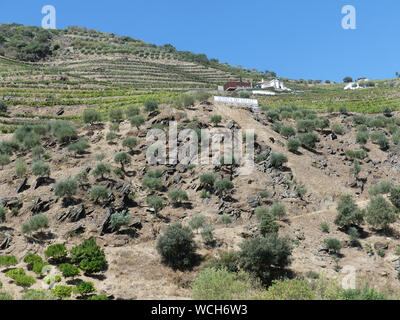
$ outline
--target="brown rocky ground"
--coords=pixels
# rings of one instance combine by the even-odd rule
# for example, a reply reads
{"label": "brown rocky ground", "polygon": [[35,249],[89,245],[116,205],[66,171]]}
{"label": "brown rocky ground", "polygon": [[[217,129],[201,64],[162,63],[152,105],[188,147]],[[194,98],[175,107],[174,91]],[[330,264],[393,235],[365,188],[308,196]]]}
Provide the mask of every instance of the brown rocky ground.
{"label": "brown rocky ground", "polygon": [[[91,278],[99,292],[125,299],[190,299],[190,283],[197,273],[201,265],[190,272],[179,272],[163,266],[155,248],[157,237],[168,224],[177,221],[185,223],[193,215],[201,213],[215,226],[216,248],[203,246],[200,235],[196,236],[205,263],[220,250],[237,250],[240,243],[246,237],[256,236],[259,222],[252,214],[255,206],[280,201],[286,205],[287,217],[280,222],[280,234],[288,235],[296,240],[291,268],[295,274],[304,274],[309,271],[320,273],[324,272],[331,277],[342,277],[343,273],[335,271],[336,264],[342,267],[350,265],[356,267],[359,283],[368,281],[371,285],[391,293],[398,291],[400,285],[395,268],[398,258],[394,253],[399,242],[399,224],[395,222],[391,236],[381,234],[363,225],[366,235],[360,241],[364,249],[350,247],[348,235],[338,230],[333,223],[336,212],[336,204],[340,195],[351,194],[362,208],[367,206],[369,197],[367,191],[370,186],[381,181],[390,181],[397,186],[400,175],[393,154],[381,151],[375,144],[368,143],[368,158],[362,161],[363,169],[360,175],[364,182],[355,181],[351,173],[352,162],[347,160],[344,151],[350,149],[359,149],[355,142],[355,128],[345,125],[345,115],[331,114],[331,123],[341,123],[346,129],[346,133],[333,140],[329,132],[319,134],[320,140],[314,153],[302,148],[299,155],[287,152],[284,138],[272,130],[265,116],[242,109],[221,105],[198,104],[193,109],[177,110],[165,106],[159,115],[152,118],[139,131],[131,127],[128,121],[121,123],[119,137],[131,135],[140,139],[131,163],[125,170],[129,173],[122,178],[113,173],[108,181],[96,182],[93,176],[89,175],[90,184],[110,184],[116,197],[115,204],[121,201],[118,184],[130,184],[131,191],[137,194],[133,204],[128,205],[134,222],[140,222],[142,228],[130,227],[115,233],[101,234],[102,224],[106,216],[106,209],[89,201],[87,191],[81,189],[75,197],[85,206],[86,215],[75,222],[61,222],[57,219],[71,208],[62,207],[62,201],[53,194],[54,183],[34,188],[36,177],[30,176],[27,183],[30,187],[19,194],[15,191],[21,181],[14,175],[14,164],[7,165],[1,170],[0,183],[0,199],[18,200],[22,205],[17,216],[7,216],[7,223],[0,226],[0,235],[9,235],[11,240],[8,247],[0,250],[0,254],[14,254],[21,262],[26,253],[37,253],[42,255],[48,244],[65,243],[68,248],[80,243],[82,239],[94,236],[105,251],[109,267],[100,277]],[[235,188],[230,197],[226,197],[223,201],[213,194],[210,199],[201,199],[199,189],[199,174],[216,169],[216,177],[228,177],[230,173],[223,169],[201,164],[191,169],[183,165],[157,167],[165,170],[162,179],[168,189],[179,187],[189,193],[190,208],[167,206],[160,213],[163,218],[155,217],[146,205],[146,194],[141,187],[141,180],[148,167],[145,157],[147,131],[156,123],[167,124],[169,120],[175,120],[182,125],[195,118],[205,127],[209,127],[209,119],[212,114],[220,114],[224,120],[220,127],[232,126],[233,122],[244,130],[254,129],[261,149],[285,153],[288,157],[287,169],[282,171],[265,167],[263,163],[256,164],[256,170],[248,176],[234,174],[233,181]],[[113,161],[115,153],[122,150],[121,139],[117,139],[115,144],[108,143],[104,138],[108,130],[108,124],[103,126],[80,126],[79,131],[81,136],[87,136],[92,147],[84,156],[74,157],[65,148],[49,142],[45,150],[51,154],[51,178],[56,181],[74,176],[81,171],[96,166],[96,154],[105,153],[104,161],[114,169],[120,166]],[[40,241],[33,241],[21,234],[21,225],[32,213],[31,206],[39,199],[50,204],[50,209],[45,213],[50,219],[48,237]],[[337,262],[319,247],[325,237],[336,237],[343,242],[342,256]],[[386,255],[382,258],[377,255],[369,256],[365,250],[366,244],[377,245],[384,244]],[[23,290],[13,285],[0,271],[0,281],[19,296]],[[226,226],[218,222],[218,216],[223,213],[231,215],[234,219],[233,223]],[[303,184],[308,191],[302,200],[295,192],[296,184]],[[258,193],[263,190],[269,190],[273,196],[267,200],[259,199]],[[323,234],[320,223],[328,223],[331,234]],[[68,235],[70,231],[82,227],[84,232],[77,236]],[[161,196],[167,200],[167,192],[160,192]],[[2,135],[0,139],[8,139],[12,135]],[[39,280],[33,287],[40,288],[41,284]],[[29,165],[30,154],[25,156]]]}

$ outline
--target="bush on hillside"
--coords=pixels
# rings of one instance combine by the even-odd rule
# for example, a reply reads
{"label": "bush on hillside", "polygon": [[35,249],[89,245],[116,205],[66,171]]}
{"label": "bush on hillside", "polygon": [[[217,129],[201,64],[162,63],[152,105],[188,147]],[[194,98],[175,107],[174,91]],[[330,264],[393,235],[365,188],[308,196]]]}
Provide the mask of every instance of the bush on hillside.
{"label": "bush on hillside", "polygon": [[175,269],[183,270],[192,267],[196,259],[196,255],[195,253],[197,248],[194,239],[194,235],[188,227],[183,227],[181,224],[177,223],[168,226],[161,236],[158,239],[156,248],[162,259],[163,263]]}

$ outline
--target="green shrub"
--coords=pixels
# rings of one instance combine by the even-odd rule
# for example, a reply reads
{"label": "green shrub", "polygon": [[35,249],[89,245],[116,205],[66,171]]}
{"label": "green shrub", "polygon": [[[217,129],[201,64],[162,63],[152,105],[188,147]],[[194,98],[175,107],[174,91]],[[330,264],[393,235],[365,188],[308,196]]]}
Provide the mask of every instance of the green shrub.
{"label": "green shrub", "polygon": [[129,137],[125,139],[124,139],[122,143],[122,146],[125,147],[129,148],[132,152],[133,150],[137,145],[137,139],[133,137]]}
{"label": "green shrub", "polygon": [[385,137],[381,136],[383,137],[379,137],[376,142],[379,146],[379,148],[383,151],[387,151],[389,149],[390,145],[389,140]]}
{"label": "green shrub", "polygon": [[109,129],[111,131],[116,133],[120,131],[120,124],[121,123],[118,122],[110,124]]}
{"label": "green shrub", "polygon": [[379,183],[379,184],[371,186],[368,190],[369,195],[371,196],[375,196],[381,194],[387,194],[391,191],[392,187],[392,184],[388,181],[383,181]]}
{"label": "green shrub", "polygon": [[71,297],[72,291],[72,287],[68,286],[60,285],[56,285],[52,291],[52,293],[56,296],[61,299],[63,299]]}
{"label": "green shrub", "polygon": [[222,121],[222,119],[221,115],[212,115],[210,121],[212,123],[216,126]]}
{"label": "green shrub", "polygon": [[110,225],[111,229],[115,231],[119,230],[122,226],[124,226],[128,225],[131,220],[131,214],[128,212],[130,211],[122,210],[124,211],[117,212],[112,214],[110,218]]}
{"label": "green shrub", "polygon": [[82,116],[83,118],[83,122],[86,123],[92,124],[101,122],[101,113],[98,111],[94,109],[85,109]]}
{"label": "green shrub", "polygon": [[323,223],[322,222],[321,227],[323,233],[330,233],[329,225],[327,223]]}
{"label": "green shrub", "polygon": [[174,189],[168,193],[168,196],[173,205],[177,205],[181,204],[182,201],[186,201],[188,200],[188,196],[186,192],[182,190],[178,189]]}
{"label": "green shrub", "polygon": [[16,140],[8,141],[1,141],[0,144],[0,154],[3,154],[12,155],[12,154],[20,149],[20,146],[17,139],[15,137],[14,139]]}
{"label": "green shrub", "polygon": [[22,146],[24,150],[28,150],[32,149],[37,146],[40,146],[40,137],[37,135],[33,133],[32,134],[25,137],[24,138],[22,142]]}
{"label": "green shrub", "polygon": [[22,226],[22,233],[25,234],[30,234],[33,232],[44,229],[44,228],[48,228],[48,225],[49,221],[47,217],[42,214],[38,214],[36,215],[31,217],[29,221],[25,222]]}
{"label": "green shrub", "polygon": [[2,205],[0,205],[0,223],[4,223],[6,220],[6,211],[7,211],[5,207]]}
{"label": "green shrub", "polygon": [[372,288],[369,288],[367,284],[363,289],[358,288],[354,289],[345,289],[341,290],[341,298],[344,300],[388,300],[388,297],[384,294],[379,292]]}
{"label": "green shrub", "polygon": [[81,274],[78,268],[73,265],[69,263],[64,263],[59,266],[59,268],[62,273],[63,277],[67,278],[71,277],[73,278]]}
{"label": "green shrub", "polygon": [[8,108],[7,104],[3,101],[0,101],[0,112],[3,113],[7,113],[8,109]]}
{"label": "green shrub", "polygon": [[125,110],[125,114],[128,119],[133,118],[131,117],[136,116],[140,114],[140,108],[136,105],[129,105],[131,106],[127,106]]}
{"label": "green shrub", "polygon": [[268,300],[315,300],[315,292],[314,292],[306,279],[294,278],[296,279],[285,279],[280,281],[274,280],[263,297],[263,299]]}
{"label": "green shrub", "polygon": [[279,219],[284,217],[286,215],[286,211],[285,207],[283,203],[274,203],[269,209],[269,213],[273,215],[274,217]]}
{"label": "green shrub", "polygon": [[90,189],[89,196],[90,194],[90,199],[95,201],[95,203],[98,203],[99,199],[101,199],[104,201],[105,201],[109,198],[110,194],[110,190],[105,186],[94,186]]}
{"label": "green shrub", "polygon": [[216,191],[219,196],[221,196],[234,188],[234,186],[232,182],[229,179],[225,178],[215,182],[214,186]]}
{"label": "green shrub", "polygon": [[273,233],[278,233],[279,229],[279,225],[275,222],[275,217],[269,212],[262,215],[261,220],[260,226],[259,228],[261,235],[265,236],[265,235]]}
{"label": "green shrub", "polygon": [[158,239],[156,248],[162,259],[163,263],[175,269],[185,269],[190,268],[194,264],[196,257],[195,253],[196,247],[194,240],[194,235],[188,227],[183,227],[181,224],[177,223],[168,226],[162,235]]}
{"label": "green shrub", "polygon": [[242,242],[240,246],[241,250],[239,254],[239,264],[241,269],[257,276],[266,284],[270,283],[272,280],[280,275],[286,266],[290,264],[290,258],[292,249],[290,241],[288,238],[280,238],[275,234],[269,234],[263,237],[247,239]]}
{"label": "green shrub", "polygon": [[318,140],[318,136],[313,132],[307,132],[309,133],[300,134],[298,137],[299,140],[303,147],[305,147],[311,149],[315,148],[315,145]]}
{"label": "green shrub", "polygon": [[343,135],[345,132],[344,128],[341,125],[337,124],[333,124],[331,128],[332,132],[334,132],[334,133],[339,135]]}
{"label": "green shrub", "polygon": [[163,185],[161,180],[162,179],[149,177],[147,175],[142,181],[142,185],[143,189],[150,189],[148,190],[152,193],[157,190],[160,191],[163,189]]}
{"label": "green shrub", "polygon": [[33,270],[33,266],[38,263],[40,264],[44,262],[43,261],[41,257],[39,255],[30,253],[26,255],[23,261],[28,264],[27,267],[28,270]]}
{"label": "green shrub", "polygon": [[96,290],[92,282],[80,282],[74,287],[73,291],[76,293],[81,295],[82,296],[86,296],[96,291]]}
{"label": "green shrub", "polygon": [[214,243],[214,230],[215,230],[214,226],[213,226],[209,224],[205,224],[202,228],[200,232],[200,234],[204,242],[204,243],[209,245],[213,243]]}
{"label": "green shrub", "polygon": [[92,170],[92,175],[97,178],[99,175],[102,180],[104,179],[104,175],[108,175],[109,174],[111,170],[110,171],[110,166],[107,164],[102,163],[98,163],[95,168],[96,169]]}
{"label": "green shrub", "polygon": [[117,138],[117,134],[114,132],[111,131],[107,133],[106,136],[106,140],[108,141],[112,141],[116,139]]}
{"label": "green shrub", "polygon": [[119,152],[115,155],[114,160],[119,163],[120,163],[122,171],[123,169],[124,171],[124,166],[130,163],[131,162],[131,158],[129,154],[125,152]]}
{"label": "green shrub", "polygon": [[64,179],[66,180],[61,180],[56,183],[55,188],[55,195],[59,197],[64,197],[68,199],[72,198],[76,193],[77,189],[77,183],[75,179]]}
{"label": "green shrub", "polygon": [[157,215],[159,211],[165,207],[164,199],[161,197],[156,195],[152,195],[147,197],[146,200],[147,205],[155,211],[153,212]]}
{"label": "green shrub", "polygon": [[157,110],[158,106],[157,100],[156,102],[154,99],[147,99],[145,102],[145,103],[144,107],[147,112],[152,112],[156,110]]}
{"label": "green shrub", "polygon": [[392,187],[390,191],[390,194],[389,199],[394,206],[398,209],[400,209],[400,186],[396,186],[398,187]]}
{"label": "green shrub", "polygon": [[49,177],[50,175],[50,165],[40,160],[37,161],[33,162],[32,167],[32,174],[39,177]]}
{"label": "green shrub", "polygon": [[28,168],[26,164],[26,162],[24,158],[17,158],[19,159],[15,160],[15,172],[18,177],[22,178],[26,173],[26,171]]}
{"label": "green shrub", "polygon": [[357,204],[356,204],[349,194],[341,197],[337,206],[338,213],[335,218],[334,223],[340,227],[345,228],[355,225],[359,225],[363,222],[364,216],[364,212],[358,208]]}
{"label": "green shrub", "polygon": [[33,264],[32,271],[36,273],[37,275],[41,276],[44,270],[43,269],[44,267],[48,265],[48,263],[42,262],[37,262]]}
{"label": "green shrub", "polygon": [[293,152],[293,153],[298,151],[298,150],[301,145],[301,143],[299,139],[293,138],[289,138],[287,142],[287,147],[288,151]]}
{"label": "green shrub", "polygon": [[382,196],[378,196],[371,199],[368,207],[366,211],[365,219],[367,223],[371,225],[375,228],[387,229],[390,223],[392,223],[396,221],[398,217],[398,214],[394,207],[392,207]]}
{"label": "green shrub", "polygon": [[389,107],[385,107],[382,109],[382,113],[385,115],[383,116],[390,117],[392,116],[392,109]]}
{"label": "green shrub", "polygon": [[367,155],[366,151],[364,150],[346,150],[345,152],[346,156],[349,160],[360,159],[364,159]]}
{"label": "green shrub", "polygon": [[313,132],[311,131],[315,130],[315,121],[314,121],[310,119],[306,119],[302,120],[297,120],[296,125],[297,131],[305,133],[306,132]]}
{"label": "green shrub", "polygon": [[13,279],[15,284],[22,287],[26,288],[32,286],[36,281],[33,277],[29,276],[26,275],[24,270],[22,269],[14,269],[7,271],[5,275]]}
{"label": "green shrub", "polygon": [[32,153],[32,158],[36,160],[41,159],[42,155],[45,153],[45,149],[40,145],[36,145],[38,146],[34,146],[31,151]]}
{"label": "green shrub", "polygon": [[75,126],[71,123],[67,121],[58,120],[56,121],[52,121],[50,122],[51,132],[53,136],[57,139],[59,143],[66,143],[71,141],[77,139],[78,135]]}
{"label": "green shrub", "polygon": [[215,175],[212,173],[205,173],[200,176],[200,183],[202,187],[208,190],[210,190],[213,186],[215,182]]}
{"label": "green shrub", "polygon": [[400,145],[400,130],[396,132],[395,132],[392,137],[393,144],[397,145],[396,146]]}
{"label": "green shrub", "polygon": [[123,112],[121,108],[113,108],[109,110],[109,118],[111,122],[121,122],[123,119]]}
{"label": "green shrub", "polygon": [[260,206],[256,208],[255,207],[254,213],[256,217],[260,220],[261,220],[261,219],[265,214],[269,214],[269,208],[265,206]]}
{"label": "green shrub", "polygon": [[324,240],[325,245],[326,244],[328,251],[333,253],[337,253],[339,252],[341,248],[341,244],[340,240],[339,240],[335,238],[328,238]]}
{"label": "green shrub", "polygon": [[18,261],[15,256],[9,255],[2,255],[4,256],[0,256],[0,265],[7,267],[11,266],[19,264],[18,263]]}
{"label": "green shrub", "polygon": [[87,138],[82,138],[77,142],[69,145],[68,147],[68,151],[71,152],[75,153],[75,155],[84,153],[86,149],[90,148]]}
{"label": "green shrub", "polygon": [[85,240],[80,244],[71,249],[70,253],[71,255],[71,262],[79,266],[79,268],[90,274],[102,271],[106,269],[107,263],[104,252],[96,243],[96,241],[93,237]]}
{"label": "green shrub", "polygon": [[9,156],[5,154],[0,154],[0,165],[3,170],[3,168],[4,166],[9,164],[11,161]]}
{"label": "green shrub", "polygon": [[66,246],[63,244],[55,244],[49,246],[44,253],[47,259],[50,259],[56,263],[59,263],[65,260],[67,256],[68,253],[67,252]]}
{"label": "green shrub", "polygon": [[270,110],[265,113],[265,114],[268,119],[272,122],[279,120],[279,113],[273,110]]}
{"label": "green shrub", "polygon": [[260,198],[265,199],[269,198],[271,195],[271,193],[267,190],[263,190],[259,192],[259,194]]}
{"label": "green shrub", "polygon": [[288,160],[286,156],[284,154],[280,153],[272,153],[270,157],[270,165],[274,167],[275,168],[281,168],[283,164],[287,162]]}
{"label": "green shrub", "polygon": [[362,115],[354,115],[352,118],[353,122],[356,124],[366,124],[368,119],[366,116]]}
{"label": "green shrub", "polygon": [[356,136],[356,143],[359,143],[360,145],[364,145],[368,142],[369,136],[368,132],[363,131],[359,131]]}
{"label": "green shrub", "polygon": [[145,120],[143,116],[141,115],[137,115],[130,118],[130,120],[131,126],[136,127],[139,131],[140,126],[144,124],[145,122]]}
{"label": "green shrub", "polygon": [[225,269],[205,268],[200,273],[193,281],[191,295],[192,299],[197,300],[249,300],[258,294],[256,286],[249,275],[243,272],[238,274],[229,272]]}
{"label": "green shrub", "polygon": [[280,133],[283,137],[288,138],[292,136],[295,136],[296,132],[294,128],[290,126],[282,126],[280,130]]}

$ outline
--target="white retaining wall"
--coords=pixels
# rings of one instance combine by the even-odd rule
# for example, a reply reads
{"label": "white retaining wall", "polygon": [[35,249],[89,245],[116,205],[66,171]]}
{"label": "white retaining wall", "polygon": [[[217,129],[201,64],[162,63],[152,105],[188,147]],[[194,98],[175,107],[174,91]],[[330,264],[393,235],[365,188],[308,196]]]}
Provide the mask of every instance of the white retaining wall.
{"label": "white retaining wall", "polygon": [[215,96],[214,96],[214,102],[216,103],[220,103],[234,105],[241,105],[254,106],[258,106],[258,100],[256,99],[235,98],[231,97]]}

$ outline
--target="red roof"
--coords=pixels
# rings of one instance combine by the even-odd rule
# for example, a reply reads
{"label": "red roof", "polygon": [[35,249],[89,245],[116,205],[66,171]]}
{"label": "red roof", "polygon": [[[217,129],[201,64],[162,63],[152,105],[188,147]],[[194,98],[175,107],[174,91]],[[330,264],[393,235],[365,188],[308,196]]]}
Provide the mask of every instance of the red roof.
{"label": "red roof", "polygon": [[227,82],[224,86],[224,90],[227,91],[234,90],[239,87],[251,88],[251,84],[247,82]]}

